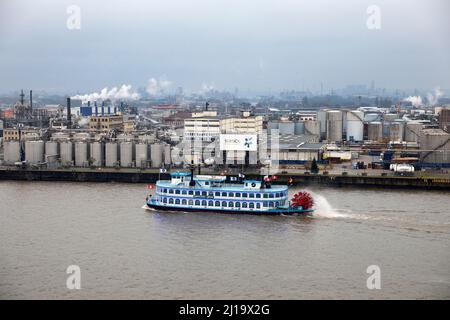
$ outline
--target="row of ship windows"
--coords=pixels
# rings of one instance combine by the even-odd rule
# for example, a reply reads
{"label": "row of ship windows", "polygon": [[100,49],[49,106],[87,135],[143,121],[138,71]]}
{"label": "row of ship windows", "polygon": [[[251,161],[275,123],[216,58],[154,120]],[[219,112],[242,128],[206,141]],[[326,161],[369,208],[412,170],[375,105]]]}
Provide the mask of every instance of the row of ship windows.
{"label": "row of ship windows", "polygon": [[197,191],[189,190],[171,189],[167,189],[163,188],[158,190],[161,194],[191,195],[207,197],[208,196],[224,197],[251,198],[255,198],[259,199],[263,198],[267,199],[274,198],[279,198],[288,195],[284,192],[274,193],[257,193],[235,192],[221,192],[215,191],[217,192]]}
{"label": "row of ship windows", "polygon": [[241,208],[259,209],[262,207],[269,208],[277,207],[283,205],[285,201],[274,201],[258,203],[252,203],[254,202],[247,203],[247,202],[221,201],[192,200],[180,199],[168,198],[162,197],[162,203],[167,204],[184,205],[188,205],[216,207]]}

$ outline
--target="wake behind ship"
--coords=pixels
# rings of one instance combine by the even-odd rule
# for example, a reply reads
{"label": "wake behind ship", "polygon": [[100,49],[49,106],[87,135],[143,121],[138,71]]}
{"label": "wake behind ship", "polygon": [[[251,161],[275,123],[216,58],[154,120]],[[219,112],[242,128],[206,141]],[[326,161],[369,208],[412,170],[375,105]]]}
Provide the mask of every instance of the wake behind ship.
{"label": "wake behind ship", "polygon": [[146,203],[148,208],[157,210],[207,212],[231,213],[264,214],[268,215],[275,214],[308,214],[313,212],[313,201],[311,196],[305,192],[297,193],[292,200],[288,202],[288,186],[273,186],[269,183],[256,180],[244,180],[240,183],[226,183],[226,176],[196,175],[186,172],[171,173],[171,180],[161,180],[157,181],[154,195],[148,195]]}

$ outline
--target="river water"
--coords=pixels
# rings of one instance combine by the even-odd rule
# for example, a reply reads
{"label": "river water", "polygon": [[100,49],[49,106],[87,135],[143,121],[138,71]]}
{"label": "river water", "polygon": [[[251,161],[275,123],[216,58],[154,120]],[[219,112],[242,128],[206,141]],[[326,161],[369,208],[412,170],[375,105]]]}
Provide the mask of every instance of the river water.
{"label": "river water", "polygon": [[[143,184],[114,184],[43,182],[0,182],[0,298],[77,299],[111,298],[182,299],[391,299],[450,299],[450,193],[431,191],[403,191],[313,188],[317,212],[313,217],[224,215],[211,213],[159,213],[142,209],[147,190]],[[69,290],[66,285],[68,265],[78,265],[81,271],[81,290]],[[369,290],[366,283],[369,276],[366,269],[372,265],[379,266],[382,288]]]}

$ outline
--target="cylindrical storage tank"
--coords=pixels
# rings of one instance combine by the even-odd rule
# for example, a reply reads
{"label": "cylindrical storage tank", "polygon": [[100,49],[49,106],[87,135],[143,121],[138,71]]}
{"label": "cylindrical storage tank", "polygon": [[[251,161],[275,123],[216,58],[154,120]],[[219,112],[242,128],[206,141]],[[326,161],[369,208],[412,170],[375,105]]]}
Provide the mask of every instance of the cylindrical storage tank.
{"label": "cylindrical storage tank", "polygon": [[133,143],[131,142],[122,142],[120,145],[120,163],[121,167],[132,167],[133,163]]}
{"label": "cylindrical storage tank", "polygon": [[73,146],[72,142],[61,142],[60,145],[60,157],[62,164],[67,164],[72,165],[73,161]]}
{"label": "cylindrical storage tank", "polygon": [[278,126],[279,132],[279,134],[288,134],[293,135],[295,132],[295,123],[290,121],[286,121],[288,122],[279,122]]}
{"label": "cylindrical storage tank", "polygon": [[90,156],[92,163],[93,166],[99,167],[103,166],[104,153],[103,148],[103,143],[97,141],[90,144]]}
{"label": "cylindrical storage tank", "polygon": [[381,120],[381,114],[375,113],[368,113],[364,115],[364,121],[369,122],[380,122]]}
{"label": "cylindrical storage tank", "polygon": [[405,126],[405,141],[410,142],[419,142],[423,126],[421,123],[412,122],[408,122]]}
{"label": "cylindrical storage tank", "polygon": [[390,139],[390,134],[391,122],[389,122],[383,121],[382,124],[382,130],[383,138]]}
{"label": "cylindrical storage tank", "polygon": [[368,140],[373,141],[382,141],[383,135],[383,126],[381,122],[370,122],[368,125]]}
{"label": "cylindrical storage tank", "polygon": [[153,168],[159,168],[162,166],[163,158],[163,145],[161,144],[152,144],[151,147],[151,164]]}
{"label": "cylindrical storage tank", "polygon": [[35,164],[42,162],[43,162],[44,156],[44,151],[45,145],[44,141],[26,141],[25,144],[25,159],[28,163]]}
{"label": "cylindrical storage tank", "polygon": [[363,112],[359,111],[348,111],[347,114],[347,122],[346,137],[347,141],[363,141],[364,127],[364,116]]}
{"label": "cylindrical storage tank", "polygon": [[167,143],[164,147],[164,164],[166,165],[170,165],[171,163],[171,146],[168,144]]}
{"label": "cylindrical storage tank", "polygon": [[80,167],[84,167],[88,165],[88,144],[85,142],[79,142],[75,143],[75,166]]}
{"label": "cylindrical storage tank", "polygon": [[135,151],[136,163],[136,167],[145,168],[147,167],[148,155],[148,144],[144,143],[139,143],[135,145]]}
{"label": "cylindrical storage tank", "polygon": [[390,130],[389,135],[390,141],[403,141],[404,129],[404,123],[402,122],[392,122],[390,126]]}
{"label": "cylindrical storage tank", "polygon": [[384,114],[383,119],[384,121],[389,122],[396,121],[394,120],[399,119],[399,115],[397,114]]}
{"label": "cylindrical storage tank", "polygon": [[320,126],[320,138],[321,140],[326,138],[326,134],[327,124],[326,126],[327,120],[327,111],[329,110],[319,110],[317,113],[317,121],[319,122]]}
{"label": "cylindrical storage tank", "polygon": [[118,144],[114,142],[107,142],[105,148],[105,166],[108,167],[115,167],[118,161]]}
{"label": "cylindrical storage tank", "polygon": [[327,140],[330,142],[338,142],[342,141],[343,124],[342,121],[342,112],[337,110],[332,110],[327,112]]}
{"label": "cylindrical storage tank", "polygon": [[315,135],[320,136],[320,122],[313,120],[307,120],[306,122],[305,120],[304,133],[307,135]]}
{"label": "cylindrical storage tank", "polygon": [[56,163],[57,159],[59,158],[58,147],[58,143],[54,141],[47,141],[45,144],[45,161],[49,163]]}
{"label": "cylindrical storage tank", "polygon": [[20,161],[20,143],[17,141],[7,141],[5,142],[4,143],[4,160],[5,164],[13,164],[16,162]]}
{"label": "cylindrical storage tank", "polygon": [[294,134],[297,135],[301,135],[305,133],[305,122],[303,121],[299,121],[295,123],[295,130]]}
{"label": "cylindrical storage tank", "polygon": [[269,134],[270,134],[272,130],[279,129],[279,122],[277,121],[269,121],[267,124],[268,135]]}

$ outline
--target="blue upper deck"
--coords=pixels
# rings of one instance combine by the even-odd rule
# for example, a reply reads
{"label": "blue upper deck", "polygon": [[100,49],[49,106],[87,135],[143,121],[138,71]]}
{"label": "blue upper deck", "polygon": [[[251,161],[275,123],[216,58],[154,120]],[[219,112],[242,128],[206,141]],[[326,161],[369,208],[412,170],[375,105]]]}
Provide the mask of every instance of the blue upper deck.
{"label": "blue upper deck", "polygon": [[187,172],[172,172],[174,173],[170,173],[171,177],[186,177],[191,176],[191,173]]}
{"label": "blue upper deck", "polygon": [[191,174],[187,172],[175,172],[171,174],[171,180],[160,180],[156,182],[157,187],[180,189],[192,189],[196,190],[219,191],[246,192],[271,193],[276,192],[285,192],[289,188],[286,186],[272,186],[269,188],[265,188],[261,180],[245,180],[240,183],[226,183],[226,176],[197,175],[192,179]]}

